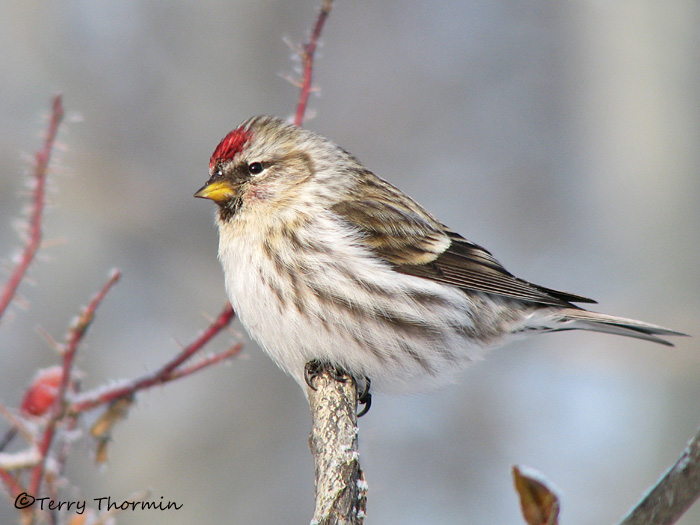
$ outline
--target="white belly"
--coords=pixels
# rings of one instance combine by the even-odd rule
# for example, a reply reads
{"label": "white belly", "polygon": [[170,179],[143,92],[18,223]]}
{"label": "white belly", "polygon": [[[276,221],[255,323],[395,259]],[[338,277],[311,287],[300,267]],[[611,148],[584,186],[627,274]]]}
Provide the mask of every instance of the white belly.
{"label": "white belly", "polygon": [[[474,342],[474,327],[471,314],[478,305],[460,290],[424,279],[396,273],[386,264],[372,257],[348,235],[342,237],[331,220],[318,217],[297,236],[303,246],[273,232],[263,236],[248,231],[243,220],[221,228],[219,255],[225,273],[228,296],[244,327],[282,369],[289,373],[304,387],[304,366],[309,360],[317,359],[338,365],[356,377],[368,376],[371,380],[373,390],[399,392],[423,390],[452,381],[458,372],[483,353],[482,347]],[[336,236],[332,246],[321,245],[318,240]]]}

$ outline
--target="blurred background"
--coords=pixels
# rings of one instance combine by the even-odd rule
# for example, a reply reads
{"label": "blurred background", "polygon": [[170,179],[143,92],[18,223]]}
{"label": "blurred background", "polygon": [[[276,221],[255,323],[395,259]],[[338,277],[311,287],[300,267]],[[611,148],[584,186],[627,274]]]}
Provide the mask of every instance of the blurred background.
{"label": "blurred background", "polygon": [[[674,461],[700,424],[700,147],[700,8],[696,1],[444,1],[338,1],[326,25],[315,78],[321,96],[312,96],[309,128],[335,139],[377,173],[413,196],[455,230],[489,249],[511,272],[536,283],[596,298],[601,311],[660,324],[695,336],[676,339],[676,349],[589,332],[537,336],[494,351],[453,386],[434,393],[403,397],[375,396],[371,412],[360,421],[361,458],[370,487],[367,524],[522,523],[509,469],[515,464],[535,467],[561,490],[563,524],[616,523]],[[124,278],[103,304],[77,360],[87,389],[154,370],[194,337],[226,302],[216,251],[215,205],[191,197],[207,178],[208,157],[220,139],[243,119],[261,113],[291,116],[298,90],[282,78],[296,68],[284,39],[302,41],[321,1],[112,2],[90,1],[0,3],[0,254],[8,260],[21,248],[14,226],[27,202],[28,159],[40,145],[52,94],[62,92],[68,116],[59,136],[46,229],[47,244],[0,329],[0,403],[16,408],[35,370],[58,362],[37,327],[61,340],[71,320],[117,266]],[[67,499],[113,498],[119,502],[142,490],[184,505],[179,511],[130,513],[119,517],[120,524],[259,523],[309,523],[313,510],[313,468],[307,442],[311,416],[301,391],[251,342],[242,356],[229,363],[143,394],[114,434],[108,467],[93,466],[94,445],[81,440],[69,461]],[[0,501],[0,522],[13,522],[17,515],[5,498]],[[238,336],[221,335],[209,350],[225,349]],[[693,509],[680,523],[699,523],[700,508]]]}

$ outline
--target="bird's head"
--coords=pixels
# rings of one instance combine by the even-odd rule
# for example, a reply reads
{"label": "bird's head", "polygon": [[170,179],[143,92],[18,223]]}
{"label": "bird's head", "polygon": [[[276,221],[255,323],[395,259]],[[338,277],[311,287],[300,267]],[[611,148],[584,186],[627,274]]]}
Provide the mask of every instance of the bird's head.
{"label": "bird's head", "polygon": [[242,208],[264,202],[266,209],[283,207],[292,202],[296,202],[310,181],[314,179],[320,168],[332,161],[329,157],[343,156],[344,152],[328,141],[308,131],[288,123],[276,117],[258,116],[247,120],[225,136],[214,150],[209,163],[209,180],[193,196],[209,199],[217,203],[220,209],[220,220],[228,221]]}

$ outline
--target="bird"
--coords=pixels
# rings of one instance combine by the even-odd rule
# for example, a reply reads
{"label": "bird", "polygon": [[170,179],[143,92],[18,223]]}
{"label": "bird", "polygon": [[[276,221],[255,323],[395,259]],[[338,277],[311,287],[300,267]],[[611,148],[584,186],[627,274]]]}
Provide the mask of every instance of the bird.
{"label": "bird", "polygon": [[431,390],[455,381],[465,368],[483,357],[487,350],[522,335],[580,329],[633,337],[673,347],[666,337],[686,334],[644,322],[591,311],[576,305],[596,303],[592,299],[534,284],[512,274],[488,251],[449,228],[410,197],[366,168],[358,159],[331,140],[274,116],[255,116],[245,121],[222,138],[209,159],[209,179],[193,196],[214,201],[218,207],[216,218],[219,236],[218,257],[223,269],[226,293],[247,332],[280,367],[306,389],[319,369],[329,368],[362,384],[360,402],[371,403],[371,392],[408,393]]}

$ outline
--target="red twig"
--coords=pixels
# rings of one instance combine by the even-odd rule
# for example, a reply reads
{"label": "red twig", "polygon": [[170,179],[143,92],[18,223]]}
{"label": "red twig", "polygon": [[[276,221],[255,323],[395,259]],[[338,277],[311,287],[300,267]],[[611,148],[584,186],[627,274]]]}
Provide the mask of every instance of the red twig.
{"label": "red twig", "polygon": [[200,336],[181,351],[175,359],[163,366],[157,375],[161,377],[166,377],[171,375],[174,370],[187,360],[204,346],[216,335],[231,322],[235,315],[231,304],[227,303],[219,314],[219,315]]}
{"label": "red twig", "polygon": [[231,322],[235,315],[231,305],[227,303],[219,315],[200,335],[197,339],[188,345],[172,360],[153,373],[133,381],[126,385],[103,391],[95,396],[82,399],[71,404],[68,408],[68,413],[79,413],[116,400],[121,398],[133,396],[136,392],[181,377],[238,353],[240,348],[234,347],[228,351],[205,359],[200,363],[191,366],[192,370],[187,369],[177,371],[178,367],[190,358]]}
{"label": "red twig", "polygon": [[307,43],[304,44],[302,53],[303,67],[303,79],[300,93],[297,105],[294,122],[296,126],[301,126],[303,122],[310,93],[312,89],[312,77],[314,56],[316,49],[323,27],[332,7],[332,0],[324,0],[321,7],[312,33]]}
{"label": "red twig", "polygon": [[44,471],[45,462],[55,434],[56,427],[65,414],[66,396],[70,383],[74,357],[78,347],[93,319],[97,308],[108,292],[119,279],[121,274],[118,270],[114,270],[106,284],[102,288],[93,298],[70,329],[66,343],[62,351],[63,356],[62,375],[57,394],[51,410],[50,417],[43,434],[39,446],[41,460],[33,470],[30,486],[30,494],[38,494]]}
{"label": "red twig", "polygon": [[45,195],[48,166],[59,126],[63,116],[63,109],[61,95],[56,95],[53,100],[52,111],[43,147],[36,152],[34,164],[34,184],[32,194],[32,203],[29,221],[28,239],[18,263],[4,287],[0,296],[0,319],[15,295],[16,291],[23,279],[40,245],[42,237],[42,220],[45,207]]}
{"label": "red twig", "polygon": [[20,494],[26,491],[20,484],[17,480],[11,473],[4,470],[5,469],[0,469],[0,476],[7,490],[11,495],[12,499],[14,499]]}
{"label": "red twig", "polygon": [[224,351],[217,354],[210,355],[187,367],[173,371],[168,378],[168,380],[174,380],[194,373],[202,369],[235,356],[243,349],[243,343],[237,343],[237,344]]}

